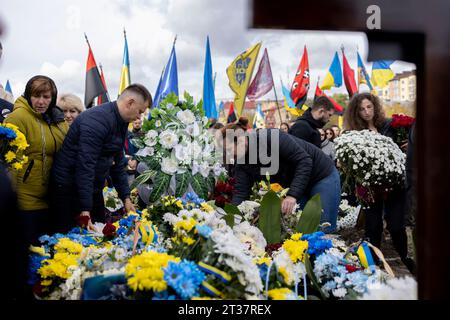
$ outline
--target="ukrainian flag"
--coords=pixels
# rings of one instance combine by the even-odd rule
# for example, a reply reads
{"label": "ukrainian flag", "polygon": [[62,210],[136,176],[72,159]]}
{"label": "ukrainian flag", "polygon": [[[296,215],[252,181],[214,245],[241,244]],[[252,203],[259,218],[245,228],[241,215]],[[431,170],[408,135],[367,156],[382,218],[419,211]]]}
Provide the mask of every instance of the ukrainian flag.
{"label": "ukrainian flag", "polygon": [[130,79],[130,67],[129,56],[127,40],[125,30],[124,32],[125,43],[124,48],[123,63],[121,76],[119,88],[119,95],[123,92],[125,88],[129,86],[131,82]]}
{"label": "ukrainian flag", "polygon": [[375,272],[376,269],[374,261],[370,250],[369,247],[366,242],[362,242],[360,246],[358,247],[357,252],[358,255],[360,259],[360,261],[363,267],[367,269],[368,268],[373,272],[371,273]]}
{"label": "ukrainian flag", "polygon": [[358,51],[357,55],[358,63],[358,85],[362,84],[366,84],[370,89],[372,92],[373,88],[373,87],[368,74],[361,58]]}
{"label": "ukrainian flag", "polygon": [[374,86],[382,88],[386,86],[390,80],[394,78],[395,74],[394,73],[390,68],[390,65],[395,61],[391,60],[379,60],[381,61],[376,61],[373,63],[372,70],[372,74],[371,79]]}
{"label": "ukrainian flag", "polygon": [[290,91],[283,85],[282,86],[282,90],[284,98],[284,106],[286,110],[287,111],[296,117],[301,116],[308,107],[304,104],[300,110],[300,108],[296,108],[295,104],[292,99],[290,95]]}
{"label": "ukrainian flag", "polygon": [[342,70],[337,51],[335,54],[331,65],[320,88],[322,90],[327,90],[332,88],[330,87],[340,87],[342,84]]}
{"label": "ukrainian flag", "polygon": [[253,128],[265,128],[264,114],[262,110],[261,105],[262,104],[258,103],[255,113],[253,124]]}

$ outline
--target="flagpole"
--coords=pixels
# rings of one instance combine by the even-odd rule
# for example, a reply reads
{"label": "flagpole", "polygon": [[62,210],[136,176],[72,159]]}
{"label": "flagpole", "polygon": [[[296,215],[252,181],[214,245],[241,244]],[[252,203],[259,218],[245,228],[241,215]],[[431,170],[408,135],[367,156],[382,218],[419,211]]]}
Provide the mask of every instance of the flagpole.
{"label": "flagpole", "polygon": [[278,112],[280,119],[280,125],[282,121],[283,123],[283,121],[280,109],[278,103],[278,101],[275,83],[274,83],[273,87],[275,96],[275,100]]}

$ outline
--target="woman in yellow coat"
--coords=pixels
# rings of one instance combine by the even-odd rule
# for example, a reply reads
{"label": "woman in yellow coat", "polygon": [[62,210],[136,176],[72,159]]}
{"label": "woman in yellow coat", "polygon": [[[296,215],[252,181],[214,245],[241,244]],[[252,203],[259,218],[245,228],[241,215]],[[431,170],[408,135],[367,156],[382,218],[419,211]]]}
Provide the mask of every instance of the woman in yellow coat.
{"label": "woman in yellow coat", "polygon": [[28,81],[23,96],[19,97],[15,102],[13,110],[4,122],[16,125],[25,136],[29,146],[24,153],[28,158],[28,163],[14,174],[13,184],[15,184],[17,194],[19,211],[17,218],[17,228],[21,238],[20,255],[22,259],[26,259],[26,250],[30,244],[36,244],[38,238],[50,230],[50,216],[47,198],[49,177],[54,155],[61,146],[69,127],[64,120],[64,113],[56,106],[57,90],[55,83],[50,78],[43,76],[35,76]]}

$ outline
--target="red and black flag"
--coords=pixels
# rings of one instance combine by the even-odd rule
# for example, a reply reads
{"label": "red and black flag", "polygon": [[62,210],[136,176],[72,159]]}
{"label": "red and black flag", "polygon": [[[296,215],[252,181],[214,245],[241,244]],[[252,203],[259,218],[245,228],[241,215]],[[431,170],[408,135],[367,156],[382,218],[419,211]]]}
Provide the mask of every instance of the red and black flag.
{"label": "red and black flag", "polygon": [[227,118],[227,123],[233,123],[237,120],[236,115],[234,109],[234,104],[232,101],[231,103]]}
{"label": "red and black flag", "polygon": [[323,96],[327,97],[330,102],[332,102],[333,105],[335,110],[336,110],[337,114],[341,115],[343,113],[344,109],[342,106],[333,99],[325,94],[320,88],[318,84],[319,83],[319,79],[316,86],[315,94],[314,99],[315,101],[318,97]]}
{"label": "red and black flag", "polygon": [[102,94],[98,97],[97,104],[98,105],[100,105],[104,103],[110,102],[109,96],[105,80],[102,66],[101,64],[99,65],[100,69],[100,75],[102,82],[103,85],[106,91],[106,92]]}
{"label": "red and black flag", "polygon": [[86,69],[85,93],[85,97],[84,101],[86,108],[92,107],[93,101],[97,96],[101,95],[107,92],[102,82],[100,74],[98,70],[96,62],[88,40],[86,35],[85,35],[89,50]]}
{"label": "red and black flag", "polygon": [[297,108],[301,109],[306,101],[309,88],[310,84],[309,63],[307,50],[305,44],[303,54],[299,65],[292,85],[290,94],[293,101]]}

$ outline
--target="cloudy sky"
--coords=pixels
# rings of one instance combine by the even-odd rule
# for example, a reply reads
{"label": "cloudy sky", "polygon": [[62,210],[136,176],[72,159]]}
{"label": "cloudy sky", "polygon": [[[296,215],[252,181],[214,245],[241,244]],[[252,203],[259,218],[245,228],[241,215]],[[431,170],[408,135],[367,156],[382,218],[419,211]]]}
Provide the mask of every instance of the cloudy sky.
{"label": "cloudy sky", "polygon": [[[177,55],[179,87],[180,94],[185,90],[191,93],[196,100],[201,98],[205,52],[206,35],[210,35],[213,68],[216,73],[216,99],[230,99],[234,96],[228,85],[226,69],[237,55],[255,43],[262,41],[261,59],[264,47],[268,49],[278,96],[281,96],[280,77],[284,84],[291,84],[305,44],[308,50],[311,78],[311,88],[308,96],[313,96],[317,77],[324,78],[335,52],[344,44],[347,58],[352,68],[356,68],[356,47],[370,71],[371,64],[366,62],[368,46],[365,33],[282,31],[249,29],[249,3],[244,0],[78,0],[49,0],[33,1],[17,0],[1,2],[0,18],[7,29],[1,39],[3,46],[3,54],[0,64],[0,84],[5,85],[7,78],[11,83],[15,97],[22,94],[27,80],[37,74],[46,74],[56,81],[59,92],[73,92],[83,99],[87,48],[83,33],[88,35],[97,63],[103,64],[108,90],[112,98],[117,97],[123,54],[123,28],[126,28],[130,55],[131,71],[131,80],[145,85],[154,94],[162,70],[169,57],[174,36],[177,35],[176,51]],[[415,68],[411,63],[396,62],[391,66],[395,73]],[[341,88],[335,88],[331,92],[346,92],[344,84]],[[273,91],[263,99],[273,99]]]}

